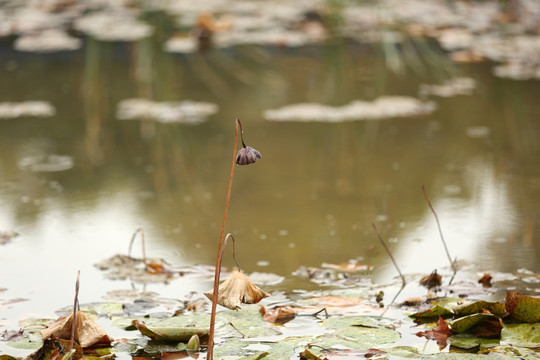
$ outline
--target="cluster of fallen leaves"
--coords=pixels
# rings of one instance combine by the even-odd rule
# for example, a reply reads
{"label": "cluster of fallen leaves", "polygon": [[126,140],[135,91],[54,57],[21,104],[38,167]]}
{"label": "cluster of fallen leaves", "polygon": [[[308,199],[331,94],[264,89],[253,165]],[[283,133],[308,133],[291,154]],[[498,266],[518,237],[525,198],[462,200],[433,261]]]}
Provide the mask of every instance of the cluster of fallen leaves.
{"label": "cluster of fallen leaves", "polygon": [[[457,306],[442,306],[438,304],[427,310],[413,314],[412,317],[421,323],[438,316],[438,320],[434,329],[417,332],[415,335],[436,341],[441,348],[447,347],[447,339],[454,334],[471,334],[480,338],[500,338],[505,323],[535,323],[540,322],[540,299],[524,295],[520,295],[516,292],[508,292],[505,303],[481,301],[473,302],[469,304],[457,304]],[[448,321],[443,319],[448,317]]]}

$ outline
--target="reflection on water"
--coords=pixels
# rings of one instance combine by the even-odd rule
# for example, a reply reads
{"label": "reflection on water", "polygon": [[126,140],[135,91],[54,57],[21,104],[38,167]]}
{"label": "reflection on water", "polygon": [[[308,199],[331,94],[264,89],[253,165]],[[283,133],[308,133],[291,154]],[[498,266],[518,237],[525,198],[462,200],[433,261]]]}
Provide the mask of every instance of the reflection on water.
{"label": "reflection on water", "polygon": [[[191,55],[168,54],[161,50],[161,23],[157,21],[155,35],[132,44],[104,43],[88,38],[80,51],[36,56],[12,52],[9,41],[0,42],[0,101],[38,100],[53,103],[57,114],[49,118],[23,117],[0,121],[0,230],[14,230],[22,234],[0,252],[4,270],[0,286],[8,288],[2,298],[26,298],[32,301],[5,306],[15,318],[30,312],[49,312],[70,302],[76,271],[82,269],[81,300],[99,300],[107,290],[132,286],[127,282],[107,282],[93,265],[115,253],[126,253],[132,233],[141,226],[145,229],[149,256],[163,258],[175,265],[213,264],[227,185],[234,132],[234,118],[241,117],[251,145],[260,150],[265,157],[254,166],[237,168],[226,230],[235,233],[239,261],[245,271],[273,272],[286,277],[299,267],[356,260],[374,265],[378,276],[385,280],[396,276],[370,225],[375,220],[385,239],[392,239],[391,247],[404,272],[426,272],[449,266],[433,218],[420,189],[426,185],[441,222],[452,256],[473,261],[480,271],[514,271],[521,267],[540,272],[537,204],[540,199],[539,137],[537,83],[495,79],[491,74],[491,63],[458,67],[450,64],[434,46],[420,72],[407,61],[411,48],[367,46],[342,42],[288,49],[247,46]],[[435,99],[437,111],[423,117],[337,123],[268,122],[262,118],[263,111],[301,102],[316,102],[339,107],[354,100],[396,95],[417,97],[421,84],[440,84],[452,74],[476,79],[478,89],[471,95]],[[159,123],[148,120],[121,121],[114,118],[120,100],[143,97],[157,102],[191,100],[218,104],[219,112],[198,125]],[[168,286],[148,285],[148,289],[173,297],[210,288],[207,282],[179,280]],[[54,172],[33,165],[21,166],[38,155],[48,160],[59,154],[73,162]],[[226,266],[233,266],[232,259],[226,257]]]}

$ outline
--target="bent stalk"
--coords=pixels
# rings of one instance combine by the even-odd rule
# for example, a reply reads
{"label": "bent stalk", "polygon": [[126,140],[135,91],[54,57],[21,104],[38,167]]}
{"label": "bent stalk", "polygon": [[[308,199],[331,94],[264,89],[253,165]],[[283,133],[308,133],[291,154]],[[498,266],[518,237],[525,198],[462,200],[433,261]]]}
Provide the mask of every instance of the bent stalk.
{"label": "bent stalk", "polygon": [[221,231],[218,246],[216,263],[214,279],[211,314],[207,355],[207,360],[213,360],[214,335],[215,321],[217,305],[220,270],[221,260],[222,256],[223,240],[230,199],[235,167],[236,167],[236,160],[238,140],[238,134],[240,123],[239,119],[236,119],[235,130],[235,135],[232,165],[229,182]]}

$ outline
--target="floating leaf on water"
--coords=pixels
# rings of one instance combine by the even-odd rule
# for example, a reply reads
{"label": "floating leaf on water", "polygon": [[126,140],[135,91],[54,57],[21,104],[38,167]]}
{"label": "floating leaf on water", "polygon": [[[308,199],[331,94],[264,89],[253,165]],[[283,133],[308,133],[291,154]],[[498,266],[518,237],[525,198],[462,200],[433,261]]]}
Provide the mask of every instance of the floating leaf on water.
{"label": "floating leaf on water", "polygon": [[438,40],[440,44],[444,49],[453,51],[454,50],[469,49],[474,41],[474,36],[469,30],[462,28],[448,28],[440,31],[438,35]]}
{"label": "floating leaf on water", "polygon": [[540,346],[540,323],[535,323],[533,324],[503,324],[501,335],[501,343],[514,346],[530,347],[539,348]]}
{"label": "floating leaf on water", "polygon": [[490,339],[482,338],[475,336],[471,334],[457,334],[449,337],[447,341],[451,346],[456,347],[467,350],[471,350],[477,348],[483,348],[496,346],[500,343],[499,339]]}
{"label": "floating leaf on water", "polygon": [[355,101],[346,105],[335,107],[314,103],[304,103],[288,105],[278,109],[266,110],[263,115],[265,119],[273,121],[293,121],[308,122],[312,121],[327,122],[339,122],[359,120],[376,120],[393,118],[398,117],[417,117],[431,114],[437,108],[434,102],[424,102],[411,97],[399,96],[383,96],[371,102],[367,101]]}
{"label": "floating leaf on water", "polygon": [[508,292],[506,298],[506,309],[511,316],[517,320],[522,322],[529,323],[535,323],[540,322],[540,298],[523,295],[520,295],[516,292]]}
{"label": "floating leaf on water", "polygon": [[348,262],[346,263],[336,264],[332,264],[324,263],[320,266],[323,268],[331,269],[349,272],[368,271],[369,271],[373,270],[373,266],[364,264],[360,264],[355,262]]}
{"label": "floating leaf on water", "polygon": [[[499,324],[499,318],[493,314],[485,313],[477,313],[465,316],[449,322],[450,327],[454,333],[458,333],[471,332],[472,328],[484,326],[484,329],[476,329],[473,333],[477,334],[478,332],[484,330],[484,337],[490,337],[499,336],[501,328]],[[492,323],[496,323],[494,327]]]}
{"label": "floating leaf on water", "polygon": [[10,119],[29,116],[36,117],[50,117],[55,115],[56,111],[54,107],[50,103],[43,101],[25,101],[21,102],[0,102],[0,119]]}
{"label": "floating leaf on water", "polygon": [[[101,270],[107,270],[106,277],[112,280],[122,280],[129,279],[141,283],[160,283],[167,282],[172,278],[179,275],[179,272],[168,268],[170,266],[160,259],[147,259],[146,265],[143,259],[133,258],[129,256],[121,254],[117,254],[108,259],[103,260],[94,265]],[[152,263],[151,267],[146,266]]]}
{"label": "floating leaf on water", "polygon": [[445,81],[442,85],[432,85],[422,84],[419,91],[421,95],[433,95],[441,97],[452,97],[458,95],[471,95],[476,87],[476,81],[471,78],[459,77],[461,78],[456,78]]}
{"label": "floating leaf on water", "polygon": [[151,36],[154,32],[153,27],[135,18],[134,16],[127,13],[117,13],[95,12],[83,16],[76,19],[73,24],[75,29],[102,41],[136,41]]}
{"label": "floating leaf on water", "polygon": [[360,346],[355,348],[362,348],[367,349],[372,348],[378,345],[392,343],[398,340],[401,336],[397,331],[388,328],[382,325],[373,318],[365,316],[335,316],[322,321],[321,325],[325,328],[334,330],[337,336],[348,338],[358,342]]}
{"label": "floating leaf on water", "polygon": [[70,36],[66,32],[56,29],[51,29],[35,34],[29,34],[18,37],[15,41],[14,48],[19,51],[32,52],[53,52],[79,49],[82,43],[80,39]]}
{"label": "floating leaf on water", "polygon": [[257,272],[253,272],[249,274],[249,278],[255,283],[265,286],[272,285],[276,285],[282,283],[285,278],[276,274],[270,273]]}
{"label": "floating leaf on water", "polygon": [[206,121],[206,118],[218,112],[218,106],[214,104],[205,102],[195,102],[190,100],[186,100],[178,102],[159,102],[143,99],[128,99],[120,102],[117,107],[116,117],[121,120],[154,120],[158,122],[169,123],[182,123],[197,124]]}
{"label": "floating leaf on water", "polygon": [[420,312],[415,313],[410,316],[414,318],[419,318],[444,317],[453,316],[454,312],[451,310],[441,306],[437,304],[433,308]]}
{"label": "floating leaf on water", "polygon": [[489,136],[491,132],[490,128],[486,126],[473,126],[471,127],[467,127],[466,129],[466,133],[468,137],[473,138],[484,138]]}
{"label": "floating leaf on water", "polygon": [[421,331],[415,334],[420,337],[424,337],[431,340],[435,340],[441,349],[447,346],[447,342],[446,341],[452,332],[445,321],[440,316],[436,326],[436,327],[431,330]]}
{"label": "floating leaf on water", "polygon": [[266,309],[263,307],[260,308],[260,311],[263,315],[263,320],[272,323],[276,323],[283,324],[294,319],[298,311],[294,307],[290,306],[277,306],[271,309]]}
{"label": "floating leaf on water", "polygon": [[465,316],[477,313],[481,313],[484,309],[490,312],[490,313],[498,316],[502,316],[506,314],[505,304],[500,303],[496,302],[480,301],[475,302],[466,304],[455,307],[453,309],[457,316]]}
{"label": "floating leaf on water", "polygon": [[208,334],[209,330],[208,328],[192,327],[167,327],[156,325],[149,326],[137,320],[133,320],[132,323],[142,334],[156,341],[165,342],[184,342],[189,341],[192,336],[195,335],[202,337]]}
{"label": "floating leaf on water", "polygon": [[168,40],[164,43],[164,50],[168,52],[188,54],[189,53],[193,53],[197,51],[199,46],[197,40],[191,36],[186,37],[173,37]]}
{"label": "floating leaf on water", "polygon": [[62,155],[42,155],[29,156],[23,158],[18,161],[18,165],[19,169],[27,171],[40,172],[56,172],[65,171],[70,169],[74,166],[74,162],[72,156]]}

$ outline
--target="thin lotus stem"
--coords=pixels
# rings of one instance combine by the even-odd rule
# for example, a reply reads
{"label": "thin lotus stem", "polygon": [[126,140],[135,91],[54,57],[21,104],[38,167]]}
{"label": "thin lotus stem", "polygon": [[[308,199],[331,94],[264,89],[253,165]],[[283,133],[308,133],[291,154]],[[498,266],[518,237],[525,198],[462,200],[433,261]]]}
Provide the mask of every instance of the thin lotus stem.
{"label": "thin lotus stem", "polygon": [[243,131],[241,123],[239,119],[237,117],[236,121],[239,126],[240,130],[241,141],[242,143],[243,148],[246,148],[246,144],[244,143],[243,136]]}
{"label": "thin lotus stem", "polygon": [[76,282],[75,293],[73,311],[72,320],[71,333],[70,344],[70,348],[73,349],[74,345],[75,332],[76,328],[77,318],[77,311],[78,297],[79,289],[80,275],[80,271],[79,269],[77,276],[77,280]]}
{"label": "thin lotus stem", "polygon": [[142,248],[143,258],[143,262],[146,268],[147,264],[146,254],[145,245],[145,240],[144,231],[142,227],[136,230],[132,236],[129,247],[128,252],[128,256],[131,257],[131,253],[134,241],[135,241],[136,237],[136,236],[139,232],[141,235]]}
{"label": "thin lotus stem", "polygon": [[398,265],[388,247],[383,240],[381,235],[376,226],[375,223],[371,223],[374,229],[378,236],[378,238],[385,249],[387,253],[391,259],[400,276],[402,280],[402,286],[405,286],[406,282],[405,278],[400,270]]}
{"label": "thin lotus stem", "polygon": [[220,268],[222,253],[223,239],[228,211],[233,180],[235,167],[236,167],[236,159],[238,140],[238,131],[241,126],[239,119],[236,118],[234,147],[232,164],[228,188],[223,219],[218,247],[215,271],[213,289],[211,316],[209,334],[207,357],[207,360],[213,360],[214,335],[215,321],[217,305],[220,270]]}
{"label": "thin lotus stem", "polygon": [[422,189],[426,200],[435,218],[438,228],[438,229],[446,254],[451,265],[452,270],[454,271],[454,276],[457,271],[455,267],[455,263],[451,258],[446,242],[444,238],[439,220],[437,215],[433,207],[426,190],[424,186],[422,186]]}

